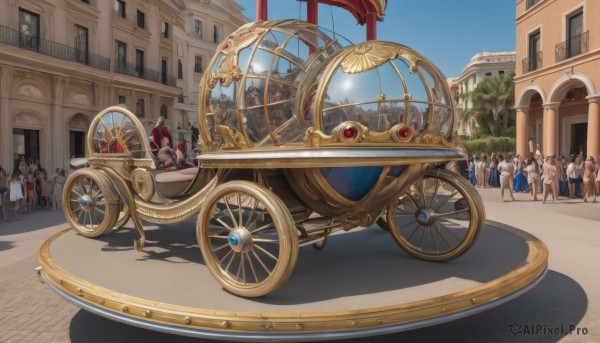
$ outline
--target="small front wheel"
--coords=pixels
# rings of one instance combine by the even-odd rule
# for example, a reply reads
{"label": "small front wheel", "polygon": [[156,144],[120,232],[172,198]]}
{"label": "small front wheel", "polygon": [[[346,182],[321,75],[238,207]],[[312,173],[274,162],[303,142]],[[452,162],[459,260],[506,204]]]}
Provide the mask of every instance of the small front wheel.
{"label": "small front wheel", "polygon": [[268,294],[283,285],[291,275],[298,256],[298,236],[292,216],[281,200],[273,192],[261,185],[246,181],[236,181],[226,182],[214,189],[208,196],[198,218],[197,229],[198,242],[206,265],[213,275],[223,286],[226,290],[238,295],[248,297],[258,297]]}
{"label": "small front wheel", "polygon": [[119,198],[114,194],[110,185],[110,180],[100,172],[89,168],[79,169],[69,176],[64,185],[63,198],[63,211],[68,222],[75,231],[82,236],[91,237],[97,237],[108,233],[114,227],[118,217],[119,211]]}

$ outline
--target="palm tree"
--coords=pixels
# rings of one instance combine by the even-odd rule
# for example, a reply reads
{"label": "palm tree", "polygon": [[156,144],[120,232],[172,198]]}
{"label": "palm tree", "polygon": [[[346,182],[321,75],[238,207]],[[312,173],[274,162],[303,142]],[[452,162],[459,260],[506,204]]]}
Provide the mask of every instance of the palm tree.
{"label": "palm tree", "polygon": [[[469,120],[475,118],[487,123],[490,132],[496,132],[496,126],[499,120],[500,113],[504,111],[508,113],[514,102],[514,81],[513,83],[514,74],[511,73],[493,78],[486,79],[479,83],[477,85],[473,91],[463,94],[463,99],[472,101],[473,107],[462,115],[462,120]],[[491,112],[491,118],[484,118],[490,114]],[[505,117],[504,124],[505,126],[507,121]]]}

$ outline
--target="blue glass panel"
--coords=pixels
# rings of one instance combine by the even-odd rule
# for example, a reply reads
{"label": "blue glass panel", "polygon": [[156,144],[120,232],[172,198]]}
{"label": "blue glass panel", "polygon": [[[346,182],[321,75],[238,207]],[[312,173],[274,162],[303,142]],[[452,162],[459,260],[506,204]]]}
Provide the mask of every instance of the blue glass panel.
{"label": "blue glass panel", "polygon": [[373,187],[377,182],[384,168],[384,167],[377,166],[375,167],[350,167],[328,168],[321,168],[321,171],[324,177],[332,188],[338,193],[348,199],[353,201],[357,201],[363,198]]}

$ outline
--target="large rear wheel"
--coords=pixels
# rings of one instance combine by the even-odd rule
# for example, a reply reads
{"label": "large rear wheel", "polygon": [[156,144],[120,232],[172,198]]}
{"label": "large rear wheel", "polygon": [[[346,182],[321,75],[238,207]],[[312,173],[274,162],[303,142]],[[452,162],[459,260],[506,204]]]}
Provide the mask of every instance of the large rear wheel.
{"label": "large rear wheel", "polygon": [[485,221],[485,213],[482,199],[479,194],[469,182],[459,175],[444,169],[432,169],[421,179],[414,184],[411,189],[387,206],[386,223],[394,239],[405,251],[414,256],[425,260],[436,261],[446,261],[454,259],[460,256],[468,250],[476,240]]}

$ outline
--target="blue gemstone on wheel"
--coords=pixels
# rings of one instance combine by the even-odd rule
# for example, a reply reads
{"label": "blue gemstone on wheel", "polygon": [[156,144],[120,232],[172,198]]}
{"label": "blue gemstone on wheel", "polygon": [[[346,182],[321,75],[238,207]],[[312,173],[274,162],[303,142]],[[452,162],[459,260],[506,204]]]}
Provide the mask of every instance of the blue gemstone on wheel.
{"label": "blue gemstone on wheel", "polygon": [[349,167],[327,168],[321,168],[321,171],[324,177],[331,187],[338,193],[348,199],[354,201],[358,201],[368,194],[378,181],[383,171],[384,167],[376,166],[378,167]]}
{"label": "blue gemstone on wheel", "polygon": [[87,201],[86,199],[82,197],[82,199],[81,197],[79,201],[80,205],[80,206],[84,207],[87,206]]}
{"label": "blue gemstone on wheel", "polygon": [[237,246],[239,243],[238,237],[234,234],[229,237],[230,244],[234,246]]}

